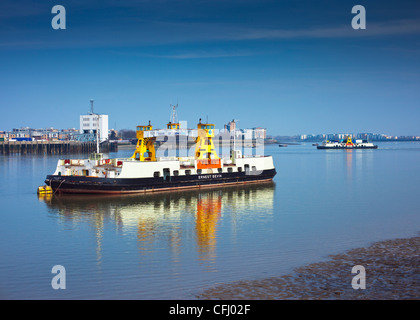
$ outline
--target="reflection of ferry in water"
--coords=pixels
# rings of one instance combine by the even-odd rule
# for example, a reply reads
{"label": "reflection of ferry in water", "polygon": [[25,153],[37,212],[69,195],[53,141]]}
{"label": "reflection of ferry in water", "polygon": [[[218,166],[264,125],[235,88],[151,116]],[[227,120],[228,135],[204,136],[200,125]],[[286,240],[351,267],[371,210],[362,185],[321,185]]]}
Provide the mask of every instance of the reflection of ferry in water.
{"label": "reflection of ferry in water", "polygon": [[161,217],[173,216],[186,212],[200,212],[205,211],[212,206],[207,199],[216,197],[221,203],[213,206],[220,211],[222,207],[227,207],[243,213],[268,210],[273,208],[274,188],[274,183],[270,181],[261,184],[241,185],[236,185],[221,187],[216,187],[211,189],[176,191],[169,193],[162,193],[139,195],[135,194],[123,195],[103,195],[99,194],[88,197],[76,194],[70,194],[54,195],[50,194],[38,195],[40,201],[45,202],[50,209],[57,210],[58,214],[75,220],[84,215],[90,216],[94,214],[118,216],[118,220],[122,222],[126,225],[137,225],[137,219],[147,219],[151,218],[157,221]]}
{"label": "reflection of ferry in water", "polygon": [[[63,193],[133,193],[171,190],[243,183],[253,183],[272,180],[276,173],[272,157],[263,155],[243,156],[240,150],[231,150],[230,159],[221,159],[217,154],[213,143],[214,131],[214,124],[201,124],[201,118],[197,127],[198,135],[196,140],[195,155],[191,157],[156,157],[155,146],[156,137],[152,137],[152,127],[150,123],[146,126],[137,126],[137,144],[135,152],[131,158],[117,159],[106,159],[98,152],[91,155],[89,159],[59,160],[55,172],[47,176],[45,182],[54,192]],[[168,123],[168,129],[179,129],[179,123]]]}
{"label": "reflection of ferry in water", "polygon": [[171,247],[179,246],[183,237],[190,237],[192,226],[196,237],[198,251],[208,259],[214,257],[217,238],[217,230],[218,224],[224,213],[230,212],[227,216],[237,221],[242,217],[259,219],[263,216],[270,216],[273,210],[274,190],[274,182],[269,182],[260,184],[230,186],[201,190],[186,190],[182,192],[178,192],[138,195],[94,195],[90,197],[74,194],[52,195],[53,194],[39,195],[39,199],[49,207],[51,216],[55,216],[60,220],[60,224],[68,222],[72,227],[87,223],[93,226],[92,230],[97,235],[99,250],[105,223],[115,224],[116,230],[120,230],[123,234],[137,236],[139,249],[145,248],[158,238],[165,238],[165,243],[169,242]]}
{"label": "reflection of ferry in water", "polygon": [[355,140],[355,142],[350,138],[352,137],[347,137],[347,140],[344,139],[340,141],[324,141],[321,145],[317,145],[317,149],[376,149],[379,147],[378,146],[371,143],[366,140]]}

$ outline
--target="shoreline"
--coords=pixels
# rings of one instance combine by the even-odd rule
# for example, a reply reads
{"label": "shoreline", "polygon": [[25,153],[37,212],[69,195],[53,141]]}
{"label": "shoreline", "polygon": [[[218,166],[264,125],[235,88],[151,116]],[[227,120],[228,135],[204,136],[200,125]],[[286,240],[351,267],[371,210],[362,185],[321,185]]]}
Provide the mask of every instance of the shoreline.
{"label": "shoreline", "polygon": [[[351,249],[341,254],[329,255],[327,261],[313,263],[297,268],[290,274],[258,280],[248,280],[216,285],[210,288],[205,289],[202,293],[197,295],[198,299],[211,300],[337,300],[420,300],[420,235],[408,238],[401,238],[376,242],[366,247]],[[352,281],[357,274],[352,274],[352,268],[356,265],[364,266],[366,273],[366,289],[353,290]]]}

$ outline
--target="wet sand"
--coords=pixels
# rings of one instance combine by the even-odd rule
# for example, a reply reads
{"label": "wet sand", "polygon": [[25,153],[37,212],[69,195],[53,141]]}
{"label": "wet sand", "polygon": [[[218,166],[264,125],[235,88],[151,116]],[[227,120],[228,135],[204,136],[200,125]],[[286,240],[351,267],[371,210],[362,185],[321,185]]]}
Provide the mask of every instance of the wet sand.
{"label": "wet sand", "polygon": [[[295,269],[294,273],[287,275],[259,280],[241,281],[228,284],[223,284],[207,289],[196,298],[203,299],[248,300],[263,300],[280,299],[303,300],[399,300],[407,299],[414,300],[420,299],[420,236],[406,239],[399,239],[377,242],[366,248],[359,248],[350,250],[343,254],[331,255],[327,261],[312,264]],[[352,280],[356,273],[352,274],[352,267],[359,264],[365,268],[366,276],[365,289],[353,289]]]}

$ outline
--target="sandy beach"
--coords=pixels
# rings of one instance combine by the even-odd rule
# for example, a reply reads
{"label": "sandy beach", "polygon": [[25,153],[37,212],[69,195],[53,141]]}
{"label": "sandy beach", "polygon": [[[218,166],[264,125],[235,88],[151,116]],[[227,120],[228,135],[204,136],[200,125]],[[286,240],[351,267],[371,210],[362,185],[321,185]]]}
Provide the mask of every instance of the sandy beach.
{"label": "sandy beach", "polygon": [[[266,300],[279,299],[304,300],[418,300],[420,296],[420,236],[411,238],[388,240],[375,243],[366,248],[359,248],[350,250],[342,254],[333,255],[329,256],[329,260],[297,268],[292,274],[258,280],[242,281],[226,284],[221,284],[206,290],[196,298],[203,299],[249,300]],[[365,267],[365,289],[353,289],[352,280],[357,274],[352,274],[352,269],[356,264]]]}

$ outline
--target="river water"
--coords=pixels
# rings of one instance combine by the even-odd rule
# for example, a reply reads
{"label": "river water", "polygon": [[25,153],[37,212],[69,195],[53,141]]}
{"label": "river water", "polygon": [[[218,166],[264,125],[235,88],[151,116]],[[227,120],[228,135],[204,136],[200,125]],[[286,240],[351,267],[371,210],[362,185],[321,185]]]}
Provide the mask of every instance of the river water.
{"label": "river water", "polygon": [[[116,196],[58,196],[43,198],[37,197],[36,188],[43,184],[46,175],[52,173],[60,156],[0,155],[0,174],[2,182],[0,186],[0,299],[194,299],[204,289],[220,283],[258,279],[290,273],[296,267],[322,260],[351,248],[365,246],[375,241],[417,235],[420,230],[420,142],[384,142],[375,150],[318,150],[310,144],[292,145],[286,147],[266,146],[265,153],[273,155],[277,173],[273,183],[144,195]],[[54,290],[51,284],[55,274],[51,270],[56,264],[65,267],[65,289]],[[124,157],[131,154],[131,150],[122,150],[109,157]]]}

